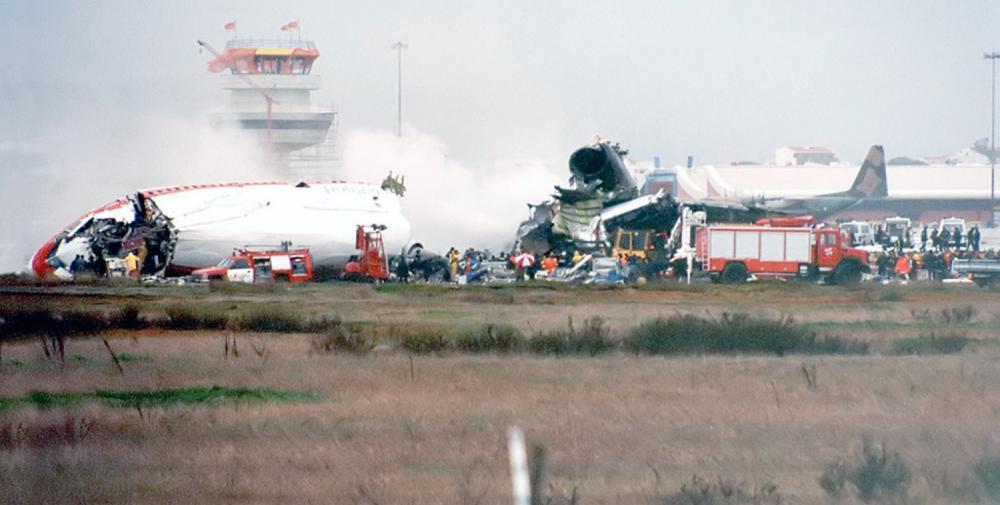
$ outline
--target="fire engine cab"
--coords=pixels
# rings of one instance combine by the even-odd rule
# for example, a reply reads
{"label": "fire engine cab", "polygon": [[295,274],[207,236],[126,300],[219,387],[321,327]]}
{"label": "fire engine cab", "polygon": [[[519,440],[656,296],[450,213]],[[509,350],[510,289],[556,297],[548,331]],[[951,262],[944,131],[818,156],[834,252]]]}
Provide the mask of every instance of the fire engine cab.
{"label": "fire engine cab", "polygon": [[811,216],[800,218],[782,218],[760,221],[755,225],[711,225],[697,229],[695,258],[703,270],[710,273],[713,279],[729,284],[742,283],[752,275],[761,278],[787,278],[824,279],[831,284],[851,284],[861,280],[863,272],[868,271],[867,253],[863,250],[851,247],[839,228],[813,228]]}
{"label": "fire engine cab", "polygon": [[291,282],[304,282],[313,279],[313,266],[310,252],[307,248],[292,249],[290,243],[284,242],[279,249],[273,249],[250,246],[234,250],[232,256],[223,259],[217,266],[195,270],[191,275],[193,280],[201,282],[218,281],[225,281],[249,283],[274,282],[284,281]]}

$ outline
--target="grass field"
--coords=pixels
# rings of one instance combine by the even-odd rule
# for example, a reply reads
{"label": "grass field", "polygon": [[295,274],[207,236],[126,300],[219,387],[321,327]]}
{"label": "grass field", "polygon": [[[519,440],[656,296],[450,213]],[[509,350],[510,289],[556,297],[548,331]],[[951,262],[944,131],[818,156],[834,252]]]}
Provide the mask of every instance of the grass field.
{"label": "grass field", "polygon": [[[0,309],[36,308],[104,314],[134,306],[143,322],[160,321],[180,305],[227,316],[222,329],[177,331],[161,324],[70,335],[63,362],[44,356],[41,336],[18,336],[3,343],[0,370],[0,503],[511,503],[505,435],[510,424],[521,425],[530,444],[545,448],[543,503],[828,503],[819,478],[839,459],[849,464],[861,456],[863,438],[882,445],[906,467],[905,493],[869,499],[879,503],[983,503],[991,500],[989,463],[1000,451],[1000,293],[964,287],[904,286],[843,289],[804,285],[652,286],[641,289],[468,288],[323,284],[279,289],[103,286],[69,287],[11,285],[0,288]],[[613,340],[623,339],[644,320],[681,314],[720,319],[725,312],[788,320],[803,331],[867,343],[866,354],[709,355],[639,356],[619,347],[595,356],[440,352],[413,356],[393,340],[395,332],[433,327],[448,333],[495,324],[510,324],[528,337],[601,316]],[[251,332],[232,322],[256,313],[278,313],[311,320],[339,318],[364,330],[378,345],[368,353],[317,352],[317,331]]]}

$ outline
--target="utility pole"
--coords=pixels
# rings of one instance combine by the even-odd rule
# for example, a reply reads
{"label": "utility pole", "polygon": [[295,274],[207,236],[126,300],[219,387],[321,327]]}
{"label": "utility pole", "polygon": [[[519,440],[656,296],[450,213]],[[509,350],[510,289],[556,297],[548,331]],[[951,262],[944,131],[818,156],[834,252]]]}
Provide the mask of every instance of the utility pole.
{"label": "utility pole", "polygon": [[996,164],[995,130],[996,116],[995,101],[996,93],[996,60],[1000,57],[1000,53],[994,52],[984,54],[984,59],[991,60],[992,71],[991,90],[991,134],[990,151],[989,156],[991,164],[990,203],[990,210],[988,224],[991,228],[996,225],[994,217],[995,212]]}
{"label": "utility pole", "polygon": [[398,105],[397,132],[397,136],[401,138],[402,128],[402,50],[408,48],[408,45],[399,40],[391,46],[391,48],[397,50],[398,56]]}

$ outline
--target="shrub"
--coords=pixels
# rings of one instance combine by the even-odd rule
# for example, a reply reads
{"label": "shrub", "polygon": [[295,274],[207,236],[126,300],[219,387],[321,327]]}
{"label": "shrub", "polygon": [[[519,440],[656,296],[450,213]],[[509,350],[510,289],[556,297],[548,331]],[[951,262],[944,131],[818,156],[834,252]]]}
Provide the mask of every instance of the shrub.
{"label": "shrub", "polygon": [[678,315],[646,321],[630,331],[624,342],[626,348],[635,353],[664,354],[714,354],[747,353],[783,355],[787,353],[826,354],[858,354],[867,352],[868,344],[828,336],[819,338],[815,332],[789,318],[774,320],[753,317],[746,314],[725,314],[719,319],[702,318],[692,315]]}
{"label": "shrub", "polygon": [[971,305],[965,305],[965,306],[942,309],[940,316],[940,323],[947,325],[965,325],[970,324],[977,313],[977,311],[975,307]]}
{"label": "shrub", "polygon": [[725,505],[734,504],[757,505],[780,505],[784,499],[778,491],[778,486],[768,481],[761,486],[753,487],[744,482],[737,483],[718,477],[714,480],[709,480],[694,474],[689,482],[684,483],[679,492],[666,497],[662,502],[666,505]]}
{"label": "shrub", "polygon": [[313,351],[322,354],[334,352],[357,354],[366,354],[374,349],[377,343],[376,339],[371,335],[365,332],[363,327],[356,323],[344,323],[339,319],[325,320],[328,330],[325,334],[312,340],[311,347]]}
{"label": "shrub", "polygon": [[61,335],[93,334],[106,330],[109,326],[109,322],[102,314],[94,312],[74,311],[69,311],[58,313],[53,316],[55,324],[48,330],[48,334]]}
{"label": "shrub", "polygon": [[905,503],[911,476],[909,468],[898,452],[890,452],[884,443],[876,446],[866,437],[862,442],[862,449],[853,463],[838,460],[828,465],[818,481],[820,485],[832,498],[841,498],[850,491],[864,503]]}
{"label": "shrub", "polygon": [[893,344],[893,353],[898,354],[948,354],[961,352],[973,340],[964,335],[958,334],[944,334],[940,336],[932,334],[908,338],[898,339]]}
{"label": "shrub", "polygon": [[185,305],[175,305],[170,307],[166,308],[167,320],[165,326],[172,329],[185,330],[208,329],[225,329],[229,322],[228,314],[203,308],[196,308]]}
{"label": "shrub", "polygon": [[905,300],[905,296],[901,291],[894,289],[883,290],[879,297],[879,301],[886,302],[899,302]]}
{"label": "shrub", "polygon": [[455,337],[455,347],[462,352],[481,353],[494,352],[501,353],[521,352],[526,346],[526,340],[522,332],[514,326],[506,324],[485,324],[473,330],[461,333]]}
{"label": "shrub", "polygon": [[309,320],[302,323],[302,331],[310,333],[322,333],[330,331],[344,324],[341,318],[335,316],[331,318],[325,316],[318,318]]}
{"label": "shrub", "polygon": [[273,306],[265,306],[263,307],[255,307],[252,311],[241,316],[237,322],[237,327],[242,330],[254,332],[282,332],[286,333],[303,331],[307,325],[298,315],[281,307]]}
{"label": "shrub", "polygon": [[610,328],[607,327],[603,318],[596,316],[585,320],[582,328],[578,332],[574,327],[572,318],[569,319],[566,330],[555,330],[545,333],[536,333],[527,344],[532,352],[542,354],[586,354],[594,356],[614,349],[617,344],[610,336]]}
{"label": "shrub", "polygon": [[1000,503],[1000,458],[984,456],[974,467],[974,472],[985,496],[993,503]]}
{"label": "shrub", "polygon": [[935,314],[928,309],[916,310],[918,309],[911,309],[911,317],[916,320],[927,323],[936,323],[944,325],[960,326],[970,324],[977,314],[976,308],[970,304],[965,306],[946,308]]}
{"label": "shrub", "polygon": [[54,314],[48,308],[25,308],[5,307],[0,310],[0,340],[9,340],[20,337],[42,334],[55,326]]}
{"label": "shrub", "polygon": [[114,328],[133,330],[142,328],[146,326],[146,322],[139,318],[140,312],[138,306],[134,305],[126,305],[108,316],[109,325]]}
{"label": "shrub", "polygon": [[425,354],[442,352],[448,349],[452,344],[445,334],[444,330],[437,328],[427,328],[425,329],[412,330],[404,331],[399,337],[400,345],[405,349],[416,354]]}

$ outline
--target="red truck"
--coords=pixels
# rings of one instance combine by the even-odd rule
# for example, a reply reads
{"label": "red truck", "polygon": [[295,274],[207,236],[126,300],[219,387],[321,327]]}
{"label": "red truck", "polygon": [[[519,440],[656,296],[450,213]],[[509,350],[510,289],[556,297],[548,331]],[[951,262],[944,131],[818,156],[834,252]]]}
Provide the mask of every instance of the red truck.
{"label": "red truck", "polygon": [[192,279],[199,282],[226,281],[252,283],[285,281],[292,282],[305,282],[313,279],[313,265],[311,255],[308,249],[294,249],[284,246],[280,249],[274,250],[246,247],[234,250],[232,256],[223,260],[216,266],[196,270],[191,273]]}
{"label": "red truck", "polygon": [[860,281],[863,273],[869,270],[867,251],[850,247],[839,228],[813,228],[805,226],[784,226],[778,223],[752,225],[712,225],[699,228],[696,233],[695,261],[716,280],[729,284],[744,283],[751,275],[761,278],[799,278],[813,280],[824,278],[829,284],[851,284]]}

